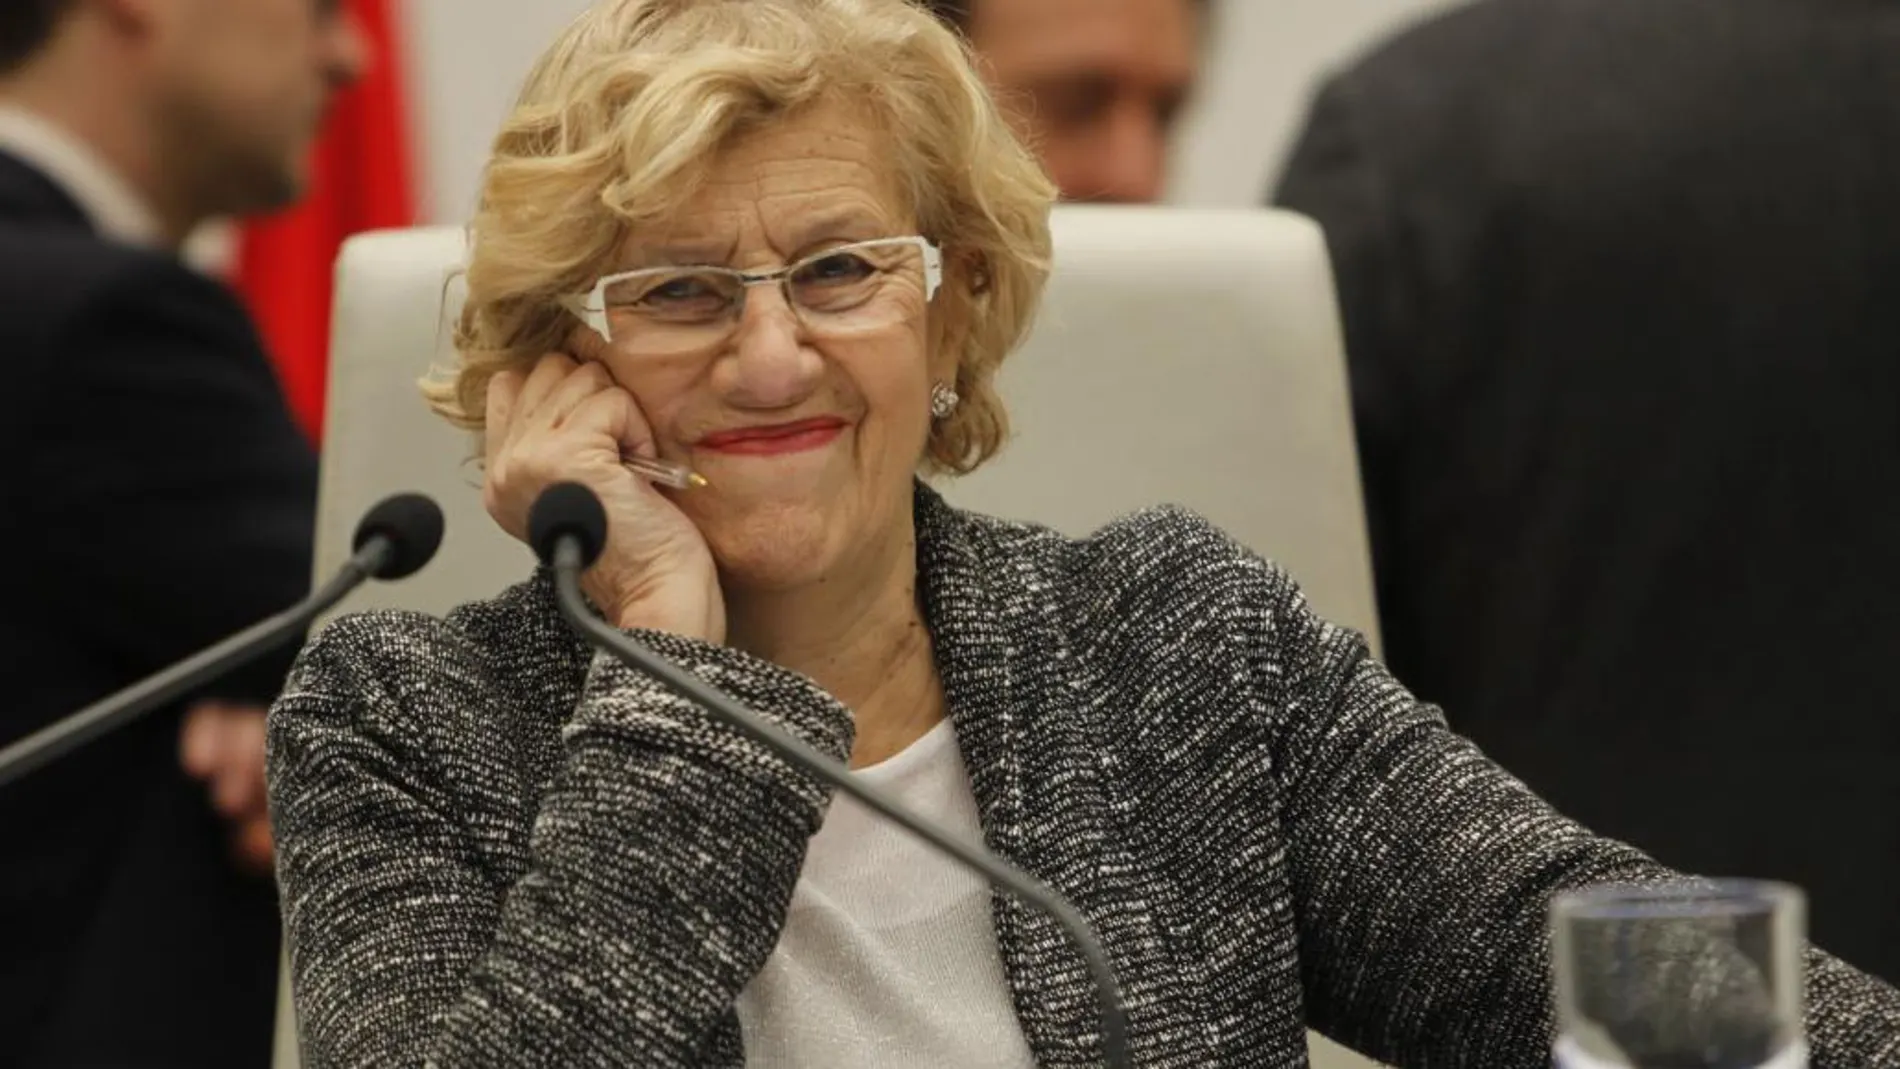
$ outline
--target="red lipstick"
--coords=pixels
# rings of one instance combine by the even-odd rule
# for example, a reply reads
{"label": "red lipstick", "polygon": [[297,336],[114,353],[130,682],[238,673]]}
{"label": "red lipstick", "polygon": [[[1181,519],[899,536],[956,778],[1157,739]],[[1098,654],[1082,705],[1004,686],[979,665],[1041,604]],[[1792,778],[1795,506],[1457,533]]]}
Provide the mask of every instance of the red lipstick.
{"label": "red lipstick", "polygon": [[821,417],[779,424],[732,428],[708,434],[696,444],[701,448],[731,455],[779,455],[816,449],[828,444],[838,436],[849,424],[835,417]]}

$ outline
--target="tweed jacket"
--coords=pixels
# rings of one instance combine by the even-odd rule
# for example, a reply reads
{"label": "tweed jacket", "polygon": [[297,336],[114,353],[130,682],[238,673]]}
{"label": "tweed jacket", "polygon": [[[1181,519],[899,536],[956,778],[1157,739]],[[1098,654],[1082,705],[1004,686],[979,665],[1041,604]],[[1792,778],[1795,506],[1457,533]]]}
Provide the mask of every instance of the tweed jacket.
{"label": "tweed jacket", "polygon": [[[1307,1025],[1399,1066],[1544,1067],[1552,1041],[1545,917],[1552,891],[1588,883],[1669,878],[1647,857],[1568,822],[1458,736],[1370,659],[1360,638],[1317,619],[1286,575],[1184,510],[1151,509],[1081,539],[957,511],[918,487],[918,590],[988,846],[1070,898],[1103,939],[1124,988],[1137,1064],[1147,1067],[1304,1066]],[[439,619],[385,611],[339,620],[307,647],[271,720],[270,775],[281,890],[308,1066],[739,1066],[745,1054],[733,1003],[770,954],[828,793],[817,783],[616,661],[591,653],[558,615],[546,575]],[[999,895],[993,921],[1018,1020],[1042,1066],[1101,1065],[1099,1013],[1082,961],[1054,922]],[[638,637],[841,761],[852,745],[852,714],[805,678],[730,648],[645,632]],[[1814,1065],[1844,1069],[1900,1064],[1900,993],[1816,952],[1808,978]]]}

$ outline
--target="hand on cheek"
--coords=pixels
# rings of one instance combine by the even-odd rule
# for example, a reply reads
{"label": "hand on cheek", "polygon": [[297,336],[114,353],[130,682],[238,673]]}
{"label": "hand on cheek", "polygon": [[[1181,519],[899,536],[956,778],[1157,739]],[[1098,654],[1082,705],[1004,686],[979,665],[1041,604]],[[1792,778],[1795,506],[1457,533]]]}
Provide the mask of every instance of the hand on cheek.
{"label": "hand on cheek", "polygon": [[597,360],[578,361],[562,352],[544,355],[529,371],[502,371],[490,382],[487,405],[484,501],[489,512],[508,533],[525,541],[528,512],[545,488],[565,480],[585,485],[599,497],[609,518],[608,544],[583,580],[587,594],[612,623],[622,627],[662,630],[715,642],[725,640],[725,610],[713,559],[703,536],[683,512],[644,479],[626,470],[623,457],[656,455],[653,432],[635,400]]}

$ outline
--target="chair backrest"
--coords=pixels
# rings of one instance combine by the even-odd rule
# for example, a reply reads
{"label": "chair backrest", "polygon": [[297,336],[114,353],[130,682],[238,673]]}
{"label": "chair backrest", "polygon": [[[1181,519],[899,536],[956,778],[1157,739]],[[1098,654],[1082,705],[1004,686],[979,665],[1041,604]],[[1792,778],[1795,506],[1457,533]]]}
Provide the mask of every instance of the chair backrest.
{"label": "chair backrest", "polygon": [[[1033,335],[1005,365],[999,382],[1016,434],[1000,456],[972,476],[937,482],[949,499],[962,506],[1082,533],[1129,509],[1166,502],[1190,506],[1293,573],[1322,614],[1376,638],[1376,620],[1338,322],[1324,243],[1313,223],[1285,212],[1063,206],[1054,213],[1055,270]],[[458,228],[431,228],[361,235],[348,242],[339,257],[316,567],[324,575],[345,560],[354,519],[384,494],[411,488],[435,495],[447,512],[449,533],[438,559],[413,579],[361,591],[348,607],[399,606],[434,612],[493,593],[527,573],[532,558],[488,519],[481,506],[475,440],[428,413],[414,384],[433,365],[451,364],[465,238]]]}
{"label": "chair backrest", "polygon": [[[972,476],[938,483],[957,505],[1082,533],[1133,508],[1170,501],[1198,510],[1256,551],[1287,566],[1321,614],[1376,639],[1376,617],[1340,333],[1324,241],[1312,222],[1285,212],[1064,206],[1054,213],[1056,268],[1034,334],[1006,364],[999,382],[1017,433],[1002,455]],[[462,300],[456,274],[466,254],[462,230],[432,228],[361,235],[346,244],[339,259],[315,569],[326,577],[347,558],[355,520],[375,501],[400,489],[430,492],[444,507],[449,531],[437,560],[414,578],[361,591],[345,609],[385,606],[436,612],[491,594],[528,573],[532,556],[490,522],[481,506],[475,440],[428,413],[415,384],[432,367],[452,363],[451,329]],[[287,983],[280,1004],[276,1069],[294,1069],[298,1062]],[[1350,1069],[1371,1064],[1315,1038],[1315,1067]]]}

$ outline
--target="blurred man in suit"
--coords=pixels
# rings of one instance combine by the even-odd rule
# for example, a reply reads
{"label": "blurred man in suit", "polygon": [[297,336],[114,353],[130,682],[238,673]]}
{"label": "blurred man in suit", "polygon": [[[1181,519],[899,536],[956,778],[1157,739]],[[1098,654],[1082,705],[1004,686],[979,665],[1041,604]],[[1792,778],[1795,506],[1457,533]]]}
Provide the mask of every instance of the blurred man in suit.
{"label": "blurred man in suit", "polygon": [[[293,199],[304,183],[304,158],[328,99],[364,62],[362,43],[332,0],[10,0],[0,10],[0,340],[10,418],[0,422],[0,452],[13,467],[0,532],[10,556],[0,585],[0,741],[11,741],[297,600],[309,587],[315,462],[292,423],[248,319],[225,289],[181,264],[178,246],[207,217],[272,209]],[[288,654],[260,670],[220,682],[187,722],[178,710],[129,726],[0,793],[0,1065],[256,1067],[269,1063],[277,933],[261,792],[261,708],[279,687]]]}
{"label": "blurred man in suit", "polygon": [[1900,5],[1880,0],[1486,0],[1407,32],[1325,86],[1277,194],[1280,203],[1318,218],[1329,232],[1347,333],[1387,652],[1396,672],[1499,760],[1573,816],[1692,871],[1787,878],[1810,889],[1816,940],[1890,979],[1900,979],[1900,737],[1891,661],[1900,639],[1900,49]]}
{"label": "blurred man in suit", "polygon": [[994,87],[1067,200],[1138,203],[1158,200],[1163,190],[1171,131],[1196,81],[1206,0],[925,0],[925,5],[968,37]]}

